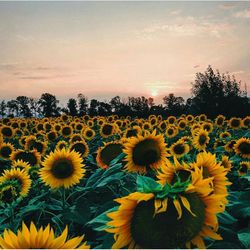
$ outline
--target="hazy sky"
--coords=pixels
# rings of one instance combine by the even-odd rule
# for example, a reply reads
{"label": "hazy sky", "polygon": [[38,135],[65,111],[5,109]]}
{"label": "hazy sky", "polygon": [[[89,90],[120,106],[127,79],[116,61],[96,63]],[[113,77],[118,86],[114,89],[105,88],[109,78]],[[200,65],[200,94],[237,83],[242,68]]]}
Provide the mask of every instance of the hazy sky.
{"label": "hazy sky", "polygon": [[235,74],[236,78],[250,86],[250,2],[0,2],[0,99],[14,98],[19,95],[38,97],[44,92],[56,94],[62,101],[69,97],[74,97],[80,92],[92,98],[108,99],[116,95],[126,96],[131,95],[139,95],[154,96],[159,100],[162,96],[173,92],[184,97],[190,96],[190,82],[194,80],[195,72],[203,72],[209,64],[223,72],[229,72]]}

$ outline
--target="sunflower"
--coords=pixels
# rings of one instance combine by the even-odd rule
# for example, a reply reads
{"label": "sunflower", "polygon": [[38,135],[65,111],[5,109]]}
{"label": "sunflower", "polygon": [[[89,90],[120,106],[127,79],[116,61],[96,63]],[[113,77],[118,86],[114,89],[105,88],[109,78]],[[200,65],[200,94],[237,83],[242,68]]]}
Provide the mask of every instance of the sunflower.
{"label": "sunflower", "polygon": [[212,123],[208,122],[206,122],[202,124],[202,129],[208,131],[206,132],[211,133],[213,131],[213,127]]}
{"label": "sunflower", "polygon": [[95,136],[96,134],[94,130],[88,127],[84,129],[83,134],[84,139],[88,140],[92,140]]}
{"label": "sunflower", "polygon": [[232,135],[228,132],[227,131],[220,133],[219,137],[222,139],[230,138],[231,136]]}
{"label": "sunflower", "polygon": [[249,128],[250,126],[250,116],[245,117],[242,121],[242,126],[245,128]]}
{"label": "sunflower", "polygon": [[83,139],[82,135],[78,133],[76,134],[71,135],[70,140],[69,142],[72,143],[79,141],[82,141]]}
{"label": "sunflower", "polygon": [[30,150],[32,146],[33,146],[36,141],[36,137],[32,135],[28,136],[25,136],[25,140],[21,143],[24,143],[24,146],[25,150]]}
{"label": "sunflower", "polygon": [[225,169],[228,173],[232,167],[232,161],[229,160],[229,157],[224,155],[225,156],[222,156],[220,163]]}
{"label": "sunflower", "polygon": [[174,126],[168,126],[166,130],[166,133],[165,133],[168,138],[172,138],[176,136],[178,133],[178,128],[177,128]]}
{"label": "sunflower", "polygon": [[208,135],[208,131],[202,129],[198,129],[200,130],[195,131],[195,133],[193,137],[193,145],[196,149],[200,151],[204,151],[206,148],[207,144],[208,144],[210,139]]}
{"label": "sunflower", "polygon": [[4,126],[0,127],[0,133],[1,133],[3,137],[10,138],[12,138],[15,134],[15,130],[10,126]]}
{"label": "sunflower", "polygon": [[83,159],[84,158],[87,157],[87,156],[89,152],[89,147],[87,143],[86,144],[85,140],[80,140],[82,141],[77,141],[71,144],[69,149],[72,151],[73,150],[79,153]]}
{"label": "sunflower", "polygon": [[186,129],[187,123],[184,119],[182,119],[178,122],[178,126],[179,130],[183,131],[184,130]]}
{"label": "sunflower", "polygon": [[125,160],[128,163],[125,165],[125,169],[131,172],[147,173],[148,168],[155,169],[159,168],[161,164],[164,164],[167,155],[166,150],[166,146],[163,135],[156,135],[156,131],[155,129],[151,135],[149,132],[142,136],[140,135],[136,137],[129,138],[127,142],[123,151],[126,155]]}
{"label": "sunflower", "polygon": [[200,114],[198,118],[199,120],[200,121],[206,121],[207,120],[207,116],[205,114],[201,114],[201,116]]}
{"label": "sunflower", "polygon": [[42,157],[46,151],[47,147],[47,142],[44,142],[40,140],[36,140],[32,146],[30,146],[29,150],[36,150]]}
{"label": "sunflower", "polygon": [[52,141],[52,142],[56,140],[58,136],[57,132],[54,130],[52,130],[46,134],[47,139],[48,141]]}
{"label": "sunflower", "polygon": [[236,140],[231,140],[228,142],[227,143],[224,147],[225,150],[229,153],[235,152],[234,151],[234,146],[236,142]]}
{"label": "sunflower", "polygon": [[115,134],[117,126],[116,128],[115,124],[108,123],[104,123],[100,128],[100,135],[104,138],[106,138],[114,134]]}
{"label": "sunflower", "polygon": [[66,141],[62,140],[63,141],[59,141],[56,146],[56,149],[60,150],[64,148],[67,148],[68,147],[68,143]]}
{"label": "sunflower", "polygon": [[13,152],[12,153],[10,157],[11,160],[13,161],[22,160],[28,163],[32,166],[36,166],[39,165],[41,158],[40,152],[39,154],[37,151],[38,150],[33,150],[27,151],[19,149]]}
{"label": "sunflower", "polygon": [[71,136],[71,135],[73,131],[71,126],[65,125],[61,128],[61,132],[62,136],[66,138]]}
{"label": "sunflower", "polygon": [[0,144],[0,157],[7,160],[9,159],[11,155],[14,151],[15,150],[13,145],[10,143],[4,143]]}
{"label": "sunflower", "polygon": [[245,162],[241,162],[238,170],[238,174],[241,176],[243,176],[247,174],[248,172],[249,170],[250,172],[250,162],[249,162],[243,161]]}
{"label": "sunflower", "polygon": [[113,160],[123,152],[123,147],[121,143],[117,141],[112,142],[104,143],[104,146],[99,148],[97,151],[96,161],[99,167],[103,168],[104,169],[108,168],[111,161]]}
{"label": "sunflower", "polygon": [[210,153],[204,152],[198,154],[196,158],[196,162],[192,163],[189,165],[193,168],[197,167],[201,169],[202,169],[203,176],[204,180],[206,178],[213,177],[213,185],[214,189],[213,194],[218,194],[224,196],[223,201],[224,202],[226,202],[226,198],[224,198],[228,195],[227,186],[231,184],[228,180],[226,176],[227,172],[221,164],[216,162],[216,156]]}
{"label": "sunflower", "polygon": [[13,168],[12,169],[4,171],[2,176],[0,178],[0,183],[3,183],[13,181],[17,181],[18,188],[19,190],[19,194],[22,196],[26,196],[28,193],[31,186],[31,180],[28,174],[25,169]]}
{"label": "sunflower", "polygon": [[194,118],[194,116],[192,115],[187,115],[186,119],[189,123],[193,122]]}
{"label": "sunflower", "polygon": [[220,208],[220,196],[214,195],[207,196],[210,189],[207,181],[199,179],[197,189],[195,181],[187,187],[185,191],[178,194],[174,197],[161,197],[160,199],[153,193],[145,193],[135,192],[121,198],[114,200],[120,204],[116,211],[108,213],[107,217],[111,219],[107,224],[106,231],[114,234],[115,242],[111,248],[132,248],[155,249],[153,248],[163,249],[190,248],[191,244],[200,248],[206,248],[202,237],[209,237],[216,240],[222,239],[216,232],[218,227],[217,214],[224,211],[224,207]]}
{"label": "sunflower", "polygon": [[147,122],[144,122],[142,125],[142,129],[145,130],[151,130],[152,128],[152,127],[151,123]]}
{"label": "sunflower", "polygon": [[239,155],[243,158],[245,158],[250,159],[250,139],[246,138],[240,138],[239,141],[238,139],[234,145],[234,149],[235,153]]}
{"label": "sunflower", "polygon": [[57,188],[61,187],[68,188],[80,182],[81,179],[84,175],[85,171],[80,154],[74,151],[67,150],[63,148],[62,150],[56,150],[50,153],[45,159],[42,164],[42,167],[39,173],[41,178],[45,184],[53,188]]}
{"label": "sunflower", "polygon": [[84,249],[90,249],[86,242],[82,243],[84,236],[79,237],[75,237],[67,240],[68,232],[68,227],[66,226],[64,230],[60,236],[55,237],[54,229],[50,227],[49,223],[45,228],[41,227],[38,230],[32,221],[29,229],[23,221],[22,228],[18,230],[17,235],[9,229],[5,229],[3,234],[0,238],[0,247],[6,249],[75,249],[79,248]]}
{"label": "sunflower", "polygon": [[176,117],[174,116],[169,116],[167,120],[169,124],[174,124],[176,121]]}
{"label": "sunflower", "polygon": [[188,144],[181,140],[178,140],[178,141],[171,145],[170,150],[171,155],[177,157],[177,158],[181,158],[182,157],[188,153],[190,149]]}
{"label": "sunflower", "polygon": [[222,127],[224,124],[225,120],[225,116],[221,115],[218,115],[215,120],[215,125],[218,127]]}
{"label": "sunflower", "polygon": [[124,132],[124,137],[128,138],[132,137],[136,137],[138,135],[142,133],[140,132],[142,132],[140,127],[138,126],[134,126],[131,128],[127,128]]}
{"label": "sunflower", "polygon": [[163,132],[165,132],[167,127],[167,122],[165,121],[161,121],[158,126],[159,129]]}
{"label": "sunflower", "polygon": [[31,167],[28,163],[23,161],[24,160],[16,160],[18,161],[13,161],[11,165],[13,167],[11,168],[16,168],[16,169],[18,168],[22,170],[23,169],[27,172],[29,172],[29,170]]}
{"label": "sunflower", "polygon": [[229,121],[229,127],[231,127],[233,129],[239,129],[241,126],[242,122],[240,118],[232,117]]}

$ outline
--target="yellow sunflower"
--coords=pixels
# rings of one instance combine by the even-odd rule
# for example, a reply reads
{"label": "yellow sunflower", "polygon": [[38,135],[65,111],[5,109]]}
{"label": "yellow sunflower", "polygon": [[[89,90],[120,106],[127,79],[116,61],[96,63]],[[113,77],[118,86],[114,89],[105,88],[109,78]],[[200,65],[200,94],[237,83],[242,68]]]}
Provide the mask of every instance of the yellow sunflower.
{"label": "yellow sunflower", "polygon": [[219,137],[222,139],[230,138],[231,136],[232,135],[228,132],[227,131],[220,133]]}
{"label": "yellow sunflower", "polygon": [[202,169],[203,177],[204,179],[207,178],[213,177],[213,186],[214,190],[213,192],[214,194],[218,194],[224,196],[223,201],[224,202],[226,202],[226,196],[228,195],[227,186],[231,184],[228,180],[226,176],[227,172],[221,164],[217,162],[216,158],[217,157],[209,152],[203,152],[198,154],[196,158],[196,162],[192,163],[189,165],[193,168],[197,167],[201,169]]}
{"label": "yellow sunflower", "polygon": [[208,131],[206,132],[211,133],[213,131],[213,127],[212,123],[208,122],[206,122],[202,124],[202,129]]}
{"label": "yellow sunflower", "polygon": [[216,195],[212,195],[208,196],[210,189],[207,181],[198,180],[198,189],[194,180],[183,193],[176,194],[175,198],[169,197],[163,197],[159,199],[152,193],[145,193],[135,192],[125,197],[114,200],[120,204],[118,210],[107,214],[111,221],[108,222],[106,231],[114,234],[115,243],[111,248],[135,248],[152,249],[156,248],[161,249],[168,249],[191,248],[191,244],[200,248],[205,248],[203,237],[209,237],[216,240],[222,239],[216,232],[218,228],[217,213],[224,212],[224,207],[221,207],[220,196]]}
{"label": "yellow sunflower", "polygon": [[4,126],[0,127],[0,133],[1,133],[3,137],[8,138],[12,138],[15,134],[15,130],[10,126]]}
{"label": "yellow sunflower", "polygon": [[190,149],[188,144],[181,140],[178,140],[178,141],[171,145],[170,150],[171,155],[177,157],[177,158],[181,158],[182,157],[188,153]]}
{"label": "yellow sunflower", "polygon": [[82,135],[78,133],[76,134],[71,135],[70,140],[70,141],[68,142],[73,143],[77,141],[82,141],[83,139]]}
{"label": "yellow sunflower", "polygon": [[82,141],[76,141],[70,145],[69,149],[72,151],[73,150],[79,153],[83,159],[84,158],[87,157],[89,152],[89,147],[87,143],[86,144],[85,140],[80,140]]}
{"label": "yellow sunflower", "polygon": [[234,150],[236,154],[240,155],[240,157],[250,159],[250,139],[246,138],[240,138],[239,141],[238,139],[234,145]]}
{"label": "yellow sunflower", "polygon": [[229,160],[229,157],[224,155],[225,156],[222,156],[220,163],[225,169],[228,173],[231,169],[232,167],[232,161]]}
{"label": "yellow sunflower", "polygon": [[4,143],[0,144],[0,157],[7,160],[10,159],[11,154],[13,153],[15,149],[13,145],[10,143]]}
{"label": "yellow sunflower", "polygon": [[63,137],[68,138],[66,137],[70,137],[73,132],[72,127],[67,125],[64,125],[61,129],[61,133]]}
{"label": "yellow sunflower", "polygon": [[123,152],[122,148],[123,148],[122,144],[120,142],[116,141],[112,142],[104,143],[104,146],[99,148],[97,151],[96,161],[99,167],[103,168],[104,169],[108,168],[111,161],[113,160]]}
{"label": "yellow sunflower", "polygon": [[250,172],[250,162],[244,161],[245,162],[241,162],[238,170],[239,175],[242,176],[246,175],[248,172],[249,170]]}
{"label": "yellow sunflower", "polygon": [[166,146],[163,135],[156,135],[156,131],[151,134],[149,132],[142,136],[135,137],[129,138],[127,142],[124,146],[125,146],[124,150],[123,150],[126,155],[125,160],[128,163],[124,166],[126,170],[132,172],[146,173],[149,168],[154,169],[159,168],[161,164],[164,164],[167,155],[166,150]]}
{"label": "yellow sunflower", "polygon": [[169,126],[167,127],[165,135],[169,138],[171,138],[175,137],[178,133],[178,128],[174,126],[170,125],[172,126]]}
{"label": "yellow sunflower", "polygon": [[242,120],[240,118],[232,117],[229,121],[229,127],[231,127],[233,129],[239,129],[240,128],[242,124]]}
{"label": "yellow sunflower", "polygon": [[186,129],[187,123],[184,119],[183,119],[179,121],[178,124],[178,128],[183,131],[184,130]]}
{"label": "yellow sunflower", "polygon": [[94,130],[88,127],[84,129],[83,128],[83,133],[82,133],[84,138],[87,140],[91,140],[95,137],[95,133],[96,134]]}
{"label": "yellow sunflower", "polygon": [[56,146],[56,149],[60,150],[64,148],[67,148],[68,147],[68,143],[66,141],[62,140],[63,141],[59,141]]}
{"label": "yellow sunflower", "polygon": [[205,150],[208,143],[209,143],[210,139],[208,135],[208,131],[201,129],[200,129],[196,131],[193,137],[193,145],[196,149],[200,151],[204,151]]}
{"label": "yellow sunflower", "polygon": [[18,181],[18,185],[19,193],[21,196],[26,196],[28,193],[31,186],[31,180],[26,170],[17,168],[13,168],[9,170],[4,170],[3,174],[0,178],[0,183],[4,183],[8,181]]}
{"label": "yellow sunflower", "polygon": [[228,142],[227,143],[224,147],[227,152],[230,153],[234,152],[234,146],[236,142],[236,140],[231,140]]}
{"label": "yellow sunflower", "polygon": [[9,229],[5,229],[3,234],[0,238],[0,247],[4,249],[80,249],[87,249],[91,248],[83,241],[84,236],[79,237],[75,237],[67,240],[68,232],[68,227],[66,226],[62,234],[56,237],[53,228],[50,227],[49,223],[45,228],[41,227],[38,230],[32,221],[29,229],[23,221],[22,228],[18,230],[17,235]]}
{"label": "yellow sunflower", "polygon": [[117,129],[117,126],[114,124],[108,123],[104,123],[100,128],[100,135],[104,138],[106,138],[116,133]]}
{"label": "yellow sunflower", "polygon": [[33,150],[27,151],[19,149],[14,151],[13,151],[10,157],[11,160],[13,161],[22,160],[28,163],[32,166],[36,166],[39,165],[40,161],[41,161],[41,157],[40,153],[37,152],[37,150]]}
{"label": "yellow sunflower", "polygon": [[177,120],[175,116],[169,116],[167,120],[169,124],[174,124],[176,121]]}
{"label": "yellow sunflower", "polygon": [[140,134],[141,134],[141,128],[138,126],[134,126],[131,128],[127,128],[124,132],[124,137],[129,138],[135,136],[135,137]]}
{"label": "yellow sunflower", "polygon": [[225,120],[225,116],[221,115],[218,115],[215,120],[215,125],[218,127],[222,127],[224,124]]}
{"label": "yellow sunflower", "polygon": [[29,172],[29,170],[31,167],[28,163],[23,161],[24,160],[16,160],[18,161],[13,161],[11,165],[13,167],[11,168],[16,168],[16,169],[18,168],[22,170],[23,169],[27,172]]}
{"label": "yellow sunflower", "polygon": [[84,175],[85,171],[80,154],[74,151],[67,150],[63,148],[62,150],[56,150],[48,155],[43,162],[42,165],[43,166],[39,172],[40,176],[44,183],[52,188],[57,188],[61,187],[68,188],[80,182],[81,179]]}
{"label": "yellow sunflower", "polygon": [[167,127],[167,122],[165,121],[161,121],[158,126],[159,129],[163,132],[165,132]]}
{"label": "yellow sunflower", "polygon": [[49,131],[46,135],[47,139],[47,140],[52,142],[56,140],[58,136],[57,132],[54,130]]}
{"label": "yellow sunflower", "polygon": [[250,116],[245,117],[242,121],[242,126],[245,128],[249,128],[250,126]]}

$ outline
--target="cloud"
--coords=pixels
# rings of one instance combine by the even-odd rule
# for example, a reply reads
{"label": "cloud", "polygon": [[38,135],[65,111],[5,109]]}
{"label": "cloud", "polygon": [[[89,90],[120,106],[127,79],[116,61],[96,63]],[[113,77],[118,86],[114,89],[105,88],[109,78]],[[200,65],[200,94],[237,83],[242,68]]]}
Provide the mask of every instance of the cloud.
{"label": "cloud", "polygon": [[234,13],[233,16],[239,18],[250,18],[250,9],[245,9],[245,10]]}
{"label": "cloud", "polygon": [[225,10],[233,9],[235,6],[234,4],[230,3],[226,3],[224,4],[220,4],[219,7],[220,9]]}

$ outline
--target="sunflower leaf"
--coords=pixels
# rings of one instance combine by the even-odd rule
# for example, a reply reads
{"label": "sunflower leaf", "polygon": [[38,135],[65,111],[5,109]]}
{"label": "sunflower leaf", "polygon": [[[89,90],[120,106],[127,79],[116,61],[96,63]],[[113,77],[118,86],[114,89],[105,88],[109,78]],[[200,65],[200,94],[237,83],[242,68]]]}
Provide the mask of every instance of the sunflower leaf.
{"label": "sunflower leaf", "polygon": [[138,176],[137,179],[136,184],[137,182],[137,188],[138,192],[147,193],[153,193],[159,191],[161,191],[163,187],[162,186],[161,184],[157,183],[154,179],[144,176]]}

